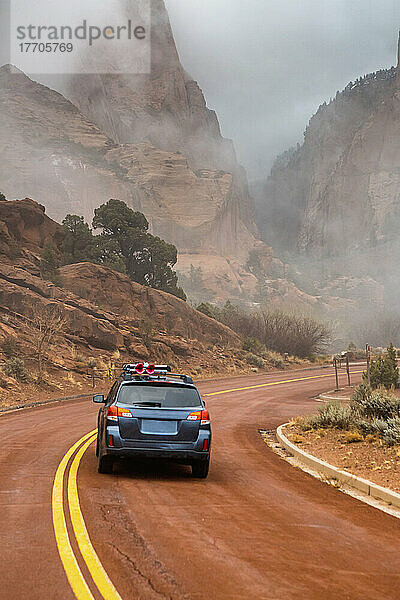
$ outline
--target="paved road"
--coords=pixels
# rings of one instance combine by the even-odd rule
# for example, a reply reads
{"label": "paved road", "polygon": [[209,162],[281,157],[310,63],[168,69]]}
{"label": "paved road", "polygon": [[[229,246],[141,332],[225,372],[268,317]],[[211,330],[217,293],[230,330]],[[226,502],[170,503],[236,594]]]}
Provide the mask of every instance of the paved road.
{"label": "paved road", "polygon": [[[84,454],[79,470],[78,484],[82,512],[91,539],[102,564],[123,600],[238,599],[325,599],[400,599],[400,535],[399,521],[329,487],[289,465],[270,450],[257,433],[258,429],[272,429],[294,415],[315,410],[316,404],[310,396],[333,387],[334,377],[322,370],[221,380],[200,384],[202,394],[306,377],[314,378],[208,396],[207,403],[212,416],[214,432],[212,467],[207,481],[191,480],[189,467],[152,463],[130,468],[122,463],[113,476],[97,475],[93,444]],[[9,414],[0,418],[2,449],[0,457],[0,530],[1,600],[69,600],[74,598],[59,557],[53,529],[51,496],[54,476],[61,460],[70,446],[95,426],[96,407],[89,402],[80,401]],[[79,552],[66,509],[66,525],[72,549],[89,590],[89,598],[102,599]]]}

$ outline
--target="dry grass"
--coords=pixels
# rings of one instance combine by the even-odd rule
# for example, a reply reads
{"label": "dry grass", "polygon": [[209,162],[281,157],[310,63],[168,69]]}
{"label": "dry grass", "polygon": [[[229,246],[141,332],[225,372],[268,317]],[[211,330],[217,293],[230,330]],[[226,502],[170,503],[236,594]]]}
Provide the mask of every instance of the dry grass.
{"label": "dry grass", "polygon": [[82,386],[82,383],[78,380],[76,378],[72,372],[70,370],[64,380],[68,382],[68,383],[79,388],[83,387]]}
{"label": "dry grass", "polygon": [[341,431],[337,429],[325,429],[322,433],[317,430],[302,431],[294,425],[284,432],[292,442],[296,435],[305,440],[301,444],[312,455],[338,468],[343,469],[358,476],[394,490],[400,493],[400,446],[388,446],[378,435],[363,435],[352,429],[348,431]]}
{"label": "dry grass", "polygon": [[355,443],[364,441],[364,436],[357,431],[349,431],[344,434],[344,438],[347,444],[348,443]]}
{"label": "dry grass", "polygon": [[305,442],[306,440],[306,439],[303,435],[297,434],[293,434],[290,436],[290,440],[294,443],[297,444],[301,444]]}

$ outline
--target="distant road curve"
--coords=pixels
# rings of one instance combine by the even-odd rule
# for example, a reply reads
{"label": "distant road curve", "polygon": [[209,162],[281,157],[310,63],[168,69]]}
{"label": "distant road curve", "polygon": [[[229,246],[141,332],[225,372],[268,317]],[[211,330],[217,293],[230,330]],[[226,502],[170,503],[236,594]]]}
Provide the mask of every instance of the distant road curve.
{"label": "distant road curve", "polygon": [[297,414],[314,411],[317,406],[311,397],[335,386],[334,374],[326,369],[210,381],[200,384],[213,420],[213,457],[208,480],[192,480],[189,467],[150,462],[132,467],[122,462],[113,476],[98,476],[93,445],[97,408],[87,400],[78,400],[0,416],[3,450],[0,456],[1,542],[2,583],[0,599],[121,599],[304,599],[399,599],[400,555],[399,521],[325,485],[281,460],[260,438],[258,429],[272,429]]}

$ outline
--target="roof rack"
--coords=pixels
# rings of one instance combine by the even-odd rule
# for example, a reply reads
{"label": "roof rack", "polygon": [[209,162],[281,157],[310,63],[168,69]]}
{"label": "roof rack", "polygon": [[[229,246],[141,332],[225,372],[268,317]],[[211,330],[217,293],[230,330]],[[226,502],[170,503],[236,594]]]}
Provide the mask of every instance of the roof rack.
{"label": "roof rack", "polygon": [[191,376],[183,374],[175,374],[171,373],[171,367],[167,365],[157,365],[146,363],[128,363],[123,366],[122,374],[125,380],[157,380],[165,379],[166,377],[179,379],[186,383],[194,384]]}
{"label": "roof rack", "polygon": [[129,363],[123,365],[123,371],[128,372],[135,373],[139,375],[147,374],[150,375],[159,374],[163,374],[171,371],[171,367],[167,365],[158,365],[152,364],[145,362],[140,363]]}

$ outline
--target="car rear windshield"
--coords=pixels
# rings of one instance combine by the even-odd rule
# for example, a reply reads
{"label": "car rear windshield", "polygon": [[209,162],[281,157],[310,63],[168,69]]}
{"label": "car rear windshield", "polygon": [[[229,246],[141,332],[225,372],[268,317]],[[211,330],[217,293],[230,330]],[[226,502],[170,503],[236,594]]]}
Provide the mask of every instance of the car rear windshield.
{"label": "car rear windshield", "polygon": [[158,408],[198,408],[202,406],[200,396],[198,392],[195,388],[182,386],[154,385],[123,385],[120,390],[117,401],[122,404],[130,406],[155,407]]}

